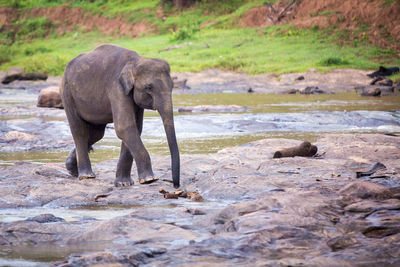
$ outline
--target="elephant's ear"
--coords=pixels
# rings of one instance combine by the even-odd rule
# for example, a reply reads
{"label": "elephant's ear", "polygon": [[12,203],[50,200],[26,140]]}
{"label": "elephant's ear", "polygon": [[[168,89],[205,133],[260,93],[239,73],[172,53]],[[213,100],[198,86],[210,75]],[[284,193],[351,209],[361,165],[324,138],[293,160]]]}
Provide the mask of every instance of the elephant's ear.
{"label": "elephant's ear", "polygon": [[129,63],[125,65],[121,72],[119,79],[120,82],[123,87],[125,94],[127,95],[132,91],[134,84],[135,78],[133,73],[134,69],[134,65],[131,63]]}

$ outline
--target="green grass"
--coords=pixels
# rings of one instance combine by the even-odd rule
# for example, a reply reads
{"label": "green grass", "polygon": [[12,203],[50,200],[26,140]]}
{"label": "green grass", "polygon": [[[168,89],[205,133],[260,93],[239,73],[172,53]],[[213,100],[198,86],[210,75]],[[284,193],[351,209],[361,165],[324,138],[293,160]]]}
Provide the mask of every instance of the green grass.
{"label": "green grass", "polygon": [[[216,68],[252,74],[269,73],[277,73],[304,72],[311,68],[317,67],[320,71],[326,71],[330,69],[340,67],[366,69],[374,69],[384,62],[389,62],[393,65],[400,65],[400,59],[396,54],[364,43],[354,46],[341,46],[334,43],[331,36],[315,30],[298,30],[289,26],[278,26],[262,29],[243,28],[239,29],[201,29],[190,42],[184,41],[171,41],[171,34],[156,35],[144,37],[137,39],[107,37],[94,32],[69,34],[60,37],[51,35],[46,38],[35,38],[30,42],[18,41],[11,45],[0,45],[0,54],[8,54],[8,59],[0,67],[2,71],[14,66],[22,66],[28,71],[41,71],[53,75],[61,75],[67,62],[81,53],[86,52],[103,43],[113,43],[137,51],[140,55],[148,57],[163,58],[169,62],[173,71],[198,71],[208,68]],[[163,49],[177,44],[180,48],[159,52]],[[380,60],[371,60],[378,57]]]}

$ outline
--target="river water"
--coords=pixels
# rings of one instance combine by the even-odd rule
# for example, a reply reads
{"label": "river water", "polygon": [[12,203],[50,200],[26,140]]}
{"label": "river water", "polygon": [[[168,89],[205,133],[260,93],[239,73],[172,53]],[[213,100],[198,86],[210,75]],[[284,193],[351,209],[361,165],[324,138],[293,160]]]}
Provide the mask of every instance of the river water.
{"label": "river water", "polygon": [[[302,140],[316,141],[317,136],[326,133],[373,133],[377,132],[393,134],[400,133],[400,96],[368,97],[360,97],[354,93],[347,93],[307,96],[301,95],[247,94],[217,93],[219,94],[174,95],[175,117],[176,131],[181,154],[213,153],[225,147],[238,145],[265,138],[286,138]],[[38,139],[33,142],[12,142],[0,141],[0,165],[12,165],[27,162],[38,164],[53,162],[63,162],[73,145],[67,121],[63,110],[40,108],[36,108],[37,91],[9,89],[0,89],[0,137],[11,131],[18,131],[34,135]],[[131,213],[144,207],[139,205],[126,207],[78,208],[41,207],[25,209],[5,209],[0,212],[0,221],[9,222],[25,219],[39,214],[50,213],[62,217],[68,221],[78,221],[83,215],[102,220]],[[38,247],[34,250],[23,248],[0,248],[0,265],[19,266],[44,266],[46,262],[65,259],[70,253],[92,250],[101,250],[105,244],[93,244],[93,246],[60,248]],[[161,119],[156,112],[148,111],[145,116],[142,138],[151,155],[165,155],[169,153]],[[105,138],[95,145],[91,157],[92,162],[96,163],[104,160],[117,159],[119,155],[120,140],[116,137],[112,124],[107,127]],[[205,105],[239,105],[248,107],[247,111],[238,113],[178,113],[178,107]],[[168,208],[180,208],[194,205],[214,207],[216,203],[189,204],[185,202]],[[167,223],[178,223],[176,218],[166,218]],[[52,255],[47,255],[45,251],[51,251]],[[155,204],[153,208],[163,208]],[[153,207],[146,204],[146,209]]]}
{"label": "river water", "polygon": [[[181,153],[213,153],[225,147],[238,145],[259,139],[276,137],[315,141],[318,134],[325,133],[356,133],[367,132],[400,133],[400,96],[389,96],[377,98],[362,98],[352,93],[317,95],[230,94],[219,93],[217,94],[174,95],[176,133]],[[0,93],[0,135],[12,131],[19,131],[39,136],[40,141],[15,144],[1,143],[0,165],[8,165],[21,161],[38,163],[63,161],[73,145],[65,115],[63,110],[40,108],[35,107],[37,93],[21,90],[2,89]],[[146,111],[142,139],[152,155],[167,155],[169,152],[161,119],[156,112]],[[120,141],[116,136],[112,124],[110,124],[103,139],[95,145],[91,158],[94,163],[108,159],[117,159],[119,155]],[[235,113],[177,113],[178,107],[204,105],[239,105],[248,107],[247,112]]]}

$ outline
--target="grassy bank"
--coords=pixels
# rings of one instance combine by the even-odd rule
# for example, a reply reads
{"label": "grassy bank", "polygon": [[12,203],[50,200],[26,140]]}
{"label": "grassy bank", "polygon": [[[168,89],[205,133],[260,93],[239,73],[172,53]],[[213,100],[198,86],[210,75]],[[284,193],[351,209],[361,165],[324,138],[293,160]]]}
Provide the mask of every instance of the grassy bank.
{"label": "grassy bank", "polygon": [[225,29],[206,29],[196,33],[193,37],[182,41],[171,41],[173,35],[169,34],[149,36],[136,39],[103,36],[94,32],[82,34],[77,32],[61,36],[49,36],[45,38],[35,38],[27,42],[20,41],[11,45],[1,46],[1,53],[8,57],[8,61],[1,65],[1,69],[5,70],[13,66],[22,66],[28,71],[38,71],[45,72],[51,75],[61,75],[65,64],[74,57],[81,53],[86,52],[103,43],[113,43],[137,51],[141,56],[163,58],[170,63],[173,71],[199,71],[206,68],[217,68],[254,74],[275,72],[273,73],[303,72],[310,68],[317,68],[323,71],[338,67],[345,68],[375,69],[381,64],[399,65],[400,61],[393,52],[380,49],[364,43],[358,44],[357,46],[339,45],[334,42],[334,36],[330,36],[320,31],[310,30],[299,30],[286,26],[281,26],[262,29],[245,28],[224,30]]}
{"label": "grassy bank", "polygon": [[[29,72],[45,72],[51,75],[61,75],[67,62],[81,53],[86,52],[103,43],[113,43],[136,51],[143,56],[167,59],[174,72],[197,71],[208,68],[215,68],[252,74],[273,73],[305,72],[310,68],[317,68],[321,71],[337,68],[375,69],[380,65],[400,65],[400,56],[392,50],[386,50],[370,45],[366,39],[348,39],[349,32],[337,30],[334,27],[322,30],[317,27],[309,29],[297,29],[289,25],[283,25],[257,29],[253,28],[239,28],[238,19],[245,11],[254,6],[265,4],[266,1],[250,1],[228,0],[220,1],[218,5],[201,1],[193,7],[183,11],[166,6],[162,9],[166,18],[160,18],[155,15],[160,1],[125,1],[121,0],[105,1],[98,0],[90,1],[37,0],[7,1],[0,0],[0,4],[16,7],[23,11],[35,7],[45,7],[63,5],[82,7],[89,12],[109,17],[122,16],[133,23],[145,20],[155,25],[158,34],[134,39],[126,37],[106,36],[96,32],[86,32],[78,27],[74,31],[60,36],[56,30],[57,26],[45,18],[19,18],[13,25],[14,32],[2,30],[0,34],[0,70],[6,70],[13,66],[22,66]],[[204,22],[213,22],[208,26],[204,26]]]}

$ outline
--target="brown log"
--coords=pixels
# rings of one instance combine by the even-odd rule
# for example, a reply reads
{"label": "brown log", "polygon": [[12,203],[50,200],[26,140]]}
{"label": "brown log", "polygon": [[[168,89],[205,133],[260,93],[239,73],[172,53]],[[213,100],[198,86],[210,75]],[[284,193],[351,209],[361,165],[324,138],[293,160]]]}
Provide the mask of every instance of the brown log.
{"label": "brown log", "polygon": [[317,153],[317,149],[318,150],[316,146],[307,141],[306,141],[295,147],[292,147],[280,150],[275,152],[273,158],[291,157],[300,156],[305,157],[309,157],[313,156]]}

